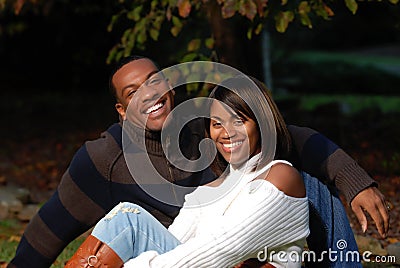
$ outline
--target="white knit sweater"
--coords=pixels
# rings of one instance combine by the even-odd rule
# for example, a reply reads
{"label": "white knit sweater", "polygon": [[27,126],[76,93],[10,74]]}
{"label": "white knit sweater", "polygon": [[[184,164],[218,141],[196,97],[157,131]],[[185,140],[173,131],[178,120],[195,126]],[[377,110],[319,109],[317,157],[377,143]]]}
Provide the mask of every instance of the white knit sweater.
{"label": "white knit sweater", "polygon": [[286,195],[267,180],[253,180],[259,175],[269,170],[272,165],[279,162],[291,163],[284,161],[273,161],[259,171],[253,171],[253,166],[259,158],[258,154],[248,161],[248,165],[236,170],[230,167],[230,172],[221,185],[217,187],[202,186],[186,196],[184,206],[168,230],[183,243],[169,252],[159,255],[154,251],[148,251],[125,263],[124,267],[141,267],[164,268],[195,267],[216,268],[231,267],[244,260],[255,257],[264,258],[276,267],[300,267],[301,261],[293,261],[294,257],[300,256],[307,236],[309,232],[308,221],[308,203],[307,198],[295,198]]}

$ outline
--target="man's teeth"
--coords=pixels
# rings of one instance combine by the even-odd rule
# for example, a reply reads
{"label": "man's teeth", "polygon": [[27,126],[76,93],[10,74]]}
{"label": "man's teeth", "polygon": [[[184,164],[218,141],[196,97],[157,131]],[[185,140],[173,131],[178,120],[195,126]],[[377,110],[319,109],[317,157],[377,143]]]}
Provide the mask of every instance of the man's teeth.
{"label": "man's teeth", "polygon": [[240,145],[244,142],[243,141],[240,141],[236,142],[228,144],[223,144],[224,147],[229,148],[235,147]]}
{"label": "man's teeth", "polygon": [[144,112],[147,114],[148,114],[155,111],[156,110],[160,109],[163,105],[163,103],[159,103],[149,108]]}

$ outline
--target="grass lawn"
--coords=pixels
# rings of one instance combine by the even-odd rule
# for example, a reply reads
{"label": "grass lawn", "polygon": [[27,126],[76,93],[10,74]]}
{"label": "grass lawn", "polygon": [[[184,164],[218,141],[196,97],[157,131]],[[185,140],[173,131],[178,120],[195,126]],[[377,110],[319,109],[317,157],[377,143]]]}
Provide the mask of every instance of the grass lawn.
{"label": "grass lawn", "polygon": [[[15,253],[18,243],[19,243],[20,235],[24,227],[25,226],[15,219],[8,219],[0,221],[0,268],[11,260]],[[84,237],[79,237],[68,245],[53,264],[50,268],[60,268],[64,267],[64,263],[70,258],[84,240]]]}
{"label": "grass lawn", "polygon": [[357,53],[353,52],[335,52],[313,51],[300,51],[296,52],[292,55],[292,59],[305,62],[312,63],[323,63],[335,61],[339,61],[341,62],[359,66],[373,66],[389,72],[395,74],[400,75],[400,57],[385,56],[370,54],[371,55]]}

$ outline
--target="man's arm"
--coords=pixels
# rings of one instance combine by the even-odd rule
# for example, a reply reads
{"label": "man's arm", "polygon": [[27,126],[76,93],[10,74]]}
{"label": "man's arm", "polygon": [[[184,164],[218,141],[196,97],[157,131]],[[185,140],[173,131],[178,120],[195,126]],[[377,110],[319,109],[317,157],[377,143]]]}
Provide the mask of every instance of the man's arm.
{"label": "man's arm", "polygon": [[338,189],[345,197],[350,204],[362,227],[364,232],[367,226],[367,222],[364,211],[365,210],[369,213],[375,222],[378,230],[382,237],[386,237],[389,225],[389,216],[385,204],[384,197],[378,189],[376,188],[377,184],[358,163],[338,146],[330,140],[321,134],[309,128],[290,125],[288,128],[292,136],[295,155],[293,156],[298,167],[313,176],[323,180],[326,183],[334,183]]}

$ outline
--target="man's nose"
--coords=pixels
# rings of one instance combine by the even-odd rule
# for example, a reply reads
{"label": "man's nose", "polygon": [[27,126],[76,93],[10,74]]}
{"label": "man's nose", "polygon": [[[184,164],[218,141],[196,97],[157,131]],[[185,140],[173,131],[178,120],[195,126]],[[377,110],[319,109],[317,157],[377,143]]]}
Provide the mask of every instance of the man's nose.
{"label": "man's nose", "polygon": [[162,91],[156,88],[158,87],[146,86],[148,85],[143,85],[141,90],[140,91],[141,95],[141,99],[144,103],[155,100],[161,97],[162,96],[161,92]]}

